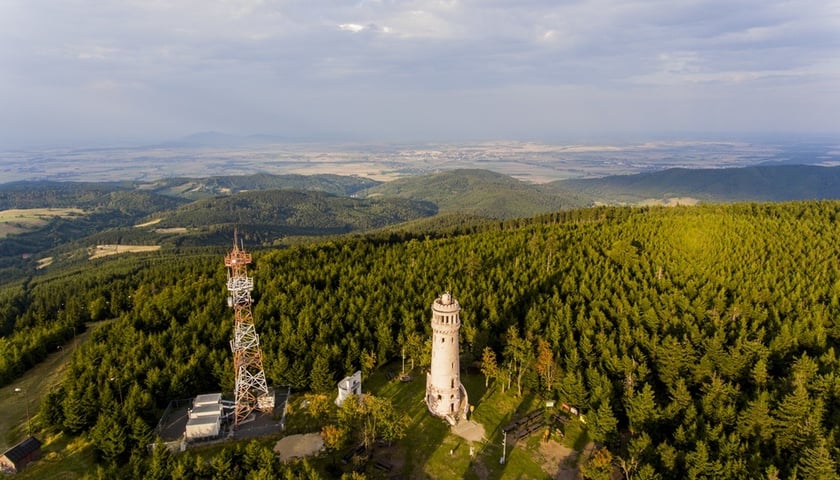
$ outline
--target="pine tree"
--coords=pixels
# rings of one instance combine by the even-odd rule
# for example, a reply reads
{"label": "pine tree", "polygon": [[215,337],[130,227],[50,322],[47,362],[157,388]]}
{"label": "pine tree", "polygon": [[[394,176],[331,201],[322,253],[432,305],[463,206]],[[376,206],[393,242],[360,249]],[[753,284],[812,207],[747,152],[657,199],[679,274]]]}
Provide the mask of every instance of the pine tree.
{"label": "pine tree", "polygon": [[590,432],[591,431],[593,440],[601,442],[605,442],[613,436],[617,431],[617,426],[618,422],[610,406],[607,402],[603,402],[593,411],[588,412],[586,416]]}
{"label": "pine tree", "polygon": [[822,417],[822,403],[818,401],[812,401],[804,385],[800,384],[795,387],[794,391],[784,397],[774,412],[773,427],[775,444],[782,449],[799,449],[819,431]]}
{"label": "pine tree", "polygon": [[803,480],[813,480],[834,479],[838,478],[836,464],[831,455],[826,445],[825,439],[821,437],[814,444],[805,448],[800,456],[799,463],[799,471]]}
{"label": "pine tree", "polygon": [[625,406],[627,415],[629,422],[629,428],[632,433],[643,432],[651,428],[653,423],[657,420],[659,416],[657,407],[650,384],[645,383],[641,391],[625,398]]}
{"label": "pine tree", "polygon": [[313,392],[320,393],[326,393],[332,391],[335,387],[335,381],[332,373],[330,369],[329,361],[324,354],[318,354],[315,358],[310,375],[310,387]]}
{"label": "pine tree", "polygon": [[148,469],[144,474],[144,478],[151,480],[163,480],[172,477],[173,464],[174,462],[172,454],[166,444],[159,439],[153,445],[150,459],[148,463]]}
{"label": "pine tree", "polygon": [[95,450],[100,458],[104,460],[106,464],[117,464],[126,450],[127,437],[123,423],[112,416],[114,412],[103,412],[99,417],[98,421],[91,431],[91,437],[93,441]]}

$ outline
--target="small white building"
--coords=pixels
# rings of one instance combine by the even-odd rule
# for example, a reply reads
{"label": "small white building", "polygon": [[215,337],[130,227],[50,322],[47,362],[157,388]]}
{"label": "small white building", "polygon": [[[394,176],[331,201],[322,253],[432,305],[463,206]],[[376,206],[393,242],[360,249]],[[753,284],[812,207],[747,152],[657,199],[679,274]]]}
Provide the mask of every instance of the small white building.
{"label": "small white building", "polygon": [[188,411],[189,418],[185,431],[185,438],[187,442],[197,440],[217,437],[221,429],[221,421],[223,414],[223,407],[221,401],[221,393],[207,394],[197,396],[193,402],[193,408]]}
{"label": "small white building", "polygon": [[217,404],[204,405],[193,408],[189,413],[189,418],[207,417],[214,416],[221,416],[222,412],[222,405],[217,403]]}
{"label": "small white building", "polygon": [[351,376],[346,377],[338,383],[338,395],[335,401],[336,405],[341,406],[346,398],[351,395],[362,395],[362,388],[361,371],[357,371]]}
{"label": "small white building", "polygon": [[219,415],[215,416],[194,417],[189,419],[186,426],[185,437],[187,441],[193,441],[208,438],[213,438],[219,435],[221,424],[221,417]]}
{"label": "small white building", "polygon": [[220,404],[222,396],[221,393],[214,393],[212,394],[204,394],[196,396],[193,402],[193,408],[205,405]]}

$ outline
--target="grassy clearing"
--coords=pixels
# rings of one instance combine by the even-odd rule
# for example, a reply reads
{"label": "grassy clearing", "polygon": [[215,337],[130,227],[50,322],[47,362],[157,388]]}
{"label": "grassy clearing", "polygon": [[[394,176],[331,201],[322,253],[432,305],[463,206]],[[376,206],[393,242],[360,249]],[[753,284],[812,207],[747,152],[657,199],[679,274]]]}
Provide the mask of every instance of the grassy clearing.
{"label": "grassy clearing", "polygon": [[[516,396],[514,391],[502,392],[500,386],[491,384],[489,389],[485,388],[483,375],[466,374],[461,378],[475,407],[472,419],[485,427],[485,440],[473,444],[451,433],[449,424],[428,414],[424,401],[425,377],[419,368],[409,373],[415,377],[411,382],[388,381],[385,376],[387,367],[375,372],[364,384],[364,391],[390,399],[398,409],[408,415],[411,421],[405,438],[389,448],[379,448],[374,454],[374,459],[392,465],[394,469],[389,474],[412,478],[517,479],[546,479],[551,477],[545,470],[545,458],[540,452],[540,435],[536,434],[514,445],[512,441],[507,444],[505,465],[499,463],[502,453],[502,429],[511,419],[541,406],[543,400],[534,395]],[[0,389],[0,410],[9,414],[0,416],[0,431],[9,446],[24,438],[26,433],[26,407],[22,396],[13,392],[16,387],[32,393],[29,413],[35,413],[42,394],[59,381],[75,345],[71,342],[60,351],[54,353],[14,384]],[[36,416],[33,422],[33,431],[44,443],[42,459],[17,476],[23,479],[50,478],[75,479],[96,470],[91,443],[83,438],[69,438],[61,434],[49,435],[39,430]],[[311,418],[302,404],[303,395],[293,397],[286,434],[319,431],[324,419]],[[563,443],[579,452],[589,441],[584,426],[578,422],[573,422],[566,427]],[[319,470],[336,472],[334,455],[323,455],[308,461]],[[207,460],[231,444],[225,443],[191,449],[192,453]],[[257,439],[259,443],[271,447],[280,437],[274,436]],[[374,469],[370,462],[367,473],[370,478],[380,478],[384,474]],[[86,333],[77,337],[80,343],[87,337]],[[474,448],[474,456],[470,456],[470,446]]]}
{"label": "grassy clearing", "polygon": [[398,409],[410,416],[411,422],[406,438],[400,441],[387,461],[396,466],[402,466],[402,470],[393,472],[412,478],[441,478],[542,479],[550,477],[542,468],[540,456],[536,453],[539,448],[539,440],[524,449],[508,444],[506,462],[503,466],[499,461],[502,456],[502,428],[516,415],[527,413],[542,404],[541,400],[530,394],[517,399],[513,391],[504,392],[492,384],[489,390],[485,389],[483,376],[476,374],[462,376],[462,381],[475,408],[472,419],[484,426],[486,434],[484,441],[473,444],[475,455],[470,457],[470,442],[451,433],[447,423],[428,414],[423,400],[425,392],[425,376],[417,369],[411,373],[415,379],[411,382],[387,381],[381,371],[375,373],[365,385],[365,390],[390,399]]}
{"label": "grassy clearing", "polygon": [[10,209],[0,211],[0,239],[10,234],[16,234],[36,230],[46,225],[52,218],[59,217],[67,218],[86,214],[83,210],[75,208],[40,208],[36,209]]}
{"label": "grassy clearing", "polygon": [[138,253],[155,251],[160,250],[161,246],[157,245],[124,245],[109,244],[105,245],[98,245],[90,249],[89,250],[89,259],[91,260],[108,256],[127,253]]}
{"label": "grassy clearing", "polygon": [[[0,452],[12,446],[27,437],[27,412],[31,423],[32,434],[42,441],[42,457],[14,477],[21,479],[76,479],[95,470],[96,466],[91,445],[84,437],[74,438],[60,434],[51,434],[42,429],[37,415],[41,399],[50,389],[61,381],[67,365],[75,349],[89,337],[91,331],[97,327],[113,320],[107,320],[87,325],[88,329],[52,353],[42,362],[30,370],[21,378],[10,385],[0,388],[0,411],[5,412],[0,417]],[[27,396],[14,392],[19,387]]]}
{"label": "grassy clearing", "polygon": [[151,220],[151,221],[140,224],[134,225],[135,228],[140,228],[154,225],[161,222],[163,220],[159,218],[160,219]]}
{"label": "grassy clearing", "polygon": [[46,257],[38,260],[37,262],[36,269],[42,269],[52,264],[53,260],[52,256],[48,257]]}
{"label": "grassy clearing", "polygon": [[41,459],[27,467],[14,477],[21,479],[52,479],[73,480],[81,477],[96,470],[96,464],[94,460],[92,444],[83,437],[71,438],[61,434],[49,435],[43,438],[42,455]]}
{"label": "grassy clearing", "polygon": [[[41,398],[51,387],[59,382],[74,347],[73,341],[67,345],[63,345],[62,349],[50,354],[46,359],[11,384],[0,388],[0,409],[3,413],[0,417],[0,451],[10,447],[25,438],[27,433],[27,409],[29,416],[33,433],[38,432],[38,420],[37,415]],[[21,389],[20,393],[14,390]],[[81,342],[82,335],[78,338]]]}

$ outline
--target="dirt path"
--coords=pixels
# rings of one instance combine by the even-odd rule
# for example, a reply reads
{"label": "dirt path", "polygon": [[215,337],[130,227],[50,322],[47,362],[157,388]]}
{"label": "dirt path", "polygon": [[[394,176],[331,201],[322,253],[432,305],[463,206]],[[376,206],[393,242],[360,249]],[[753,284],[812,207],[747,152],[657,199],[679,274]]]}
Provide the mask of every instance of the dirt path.
{"label": "dirt path", "polygon": [[539,452],[543,459],[542,467],[553,479],[564,480],[568,479],[571,480],[577,478],[577,470],[575,464],[578,454],[574,449],[565,446],[554,440],[550,440],[540,444]]}
{"label": "dirt path", "polygon": [[485,430],[482,424],[469,420],[462,420],[452,427],[452,433],[471,442],[479,442],[483,440],[485,436]]}

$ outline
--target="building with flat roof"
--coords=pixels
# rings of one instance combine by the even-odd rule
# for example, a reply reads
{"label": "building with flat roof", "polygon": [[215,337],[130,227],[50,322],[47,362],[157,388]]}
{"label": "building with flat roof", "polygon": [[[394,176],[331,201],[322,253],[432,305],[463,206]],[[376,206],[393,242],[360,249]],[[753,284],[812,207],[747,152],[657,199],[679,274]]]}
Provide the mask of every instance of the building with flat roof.
{"label": "building with flat roof", "polygon": [[197,407],[210,404],[220,404],[222,397],[222,393],[212,393],[210,394],[204,394],[196,396],[193,402],[193,408]]}
{"label": "building with flat roof", "polygon": [[189,419],[186,424],[184,437],[187,442],[218,437],[220,433],[223,414],[223,407],[221,403],[221,394],[204,394],[196,397],[193,402],[193,408],[189,410],[188,415]]}
{"label": "building with flat roof", "polygon": [[16,473],[23,469],[31,462],[41,457],[41,441],[31,436],[9,449],[0,456],[0,471],[11,473]]}
{"label": "building with flat roof", "polygon": [[188,441],[193,441],[203,439],[215,438],[219,435],[221,428],[220,416],[216,415],[214,416],[192,417],[187,422],[185,433],[185,439]]}

